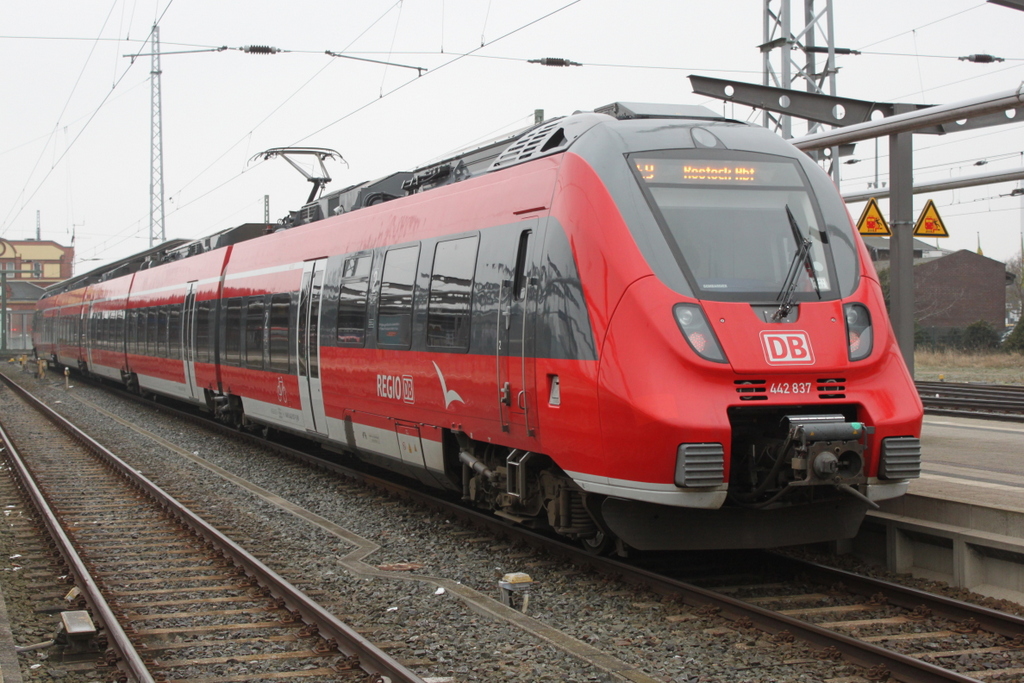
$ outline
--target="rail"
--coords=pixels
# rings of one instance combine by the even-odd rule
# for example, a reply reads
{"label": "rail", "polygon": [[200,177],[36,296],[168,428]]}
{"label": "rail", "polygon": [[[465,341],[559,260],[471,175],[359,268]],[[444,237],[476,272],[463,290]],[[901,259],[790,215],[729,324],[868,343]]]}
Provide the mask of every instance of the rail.
{"label": "rail", "polygon": [[[973,683],[977,680],[969,675],[940,667],[841,633],[707,589],[622,561],[593,555],[559,541],[528,530],[511,526],[505,521],[408,487],[396,482],[377,477],[282,444],[274,443],[211,421],[163,403],[154,403],[129,394],[121,394],[150,406],[156,410],[201,423],[207,428],[266,447],[315,467],[327,470],[385,491],[390,495],[415,501],[501,537],[512,538],[570,561],[579,566],[591,568],[605,574],[614,575],[628,582],[644,585],[660,593],[677,595],[684,603],[697,607],[705,605],[717,607],[721,616],[734,620],[746,618],[762,630],[771,633],[786,631],[816,648],[835,648],[850,662],[866,668],[882,665],[895,679],[909,683]],[[910,606],[925,604],[937,614],[943,614],[955,620],[973,619],[992,632],[1007,635],[1021,632],[1021,619],[960,602],[889,584],[884,587],[881,582],[819,567],[814,573],[832,571],[834,580],[861,587],[859,592],[884,592],[894,605]]]}
{"label": "rail", "polygon": [[[287,609],[299,613],[305,622],[316,625],[321,636],[336,643],[339,651],[348,656],[357,655],[360,668],[379,679],[385,677],[395,683],[423,683],[423,679],[392,658],[315,602],[251,554],[172,497],[158,486],[7,377],[0,374],[0,380],[16,394],[99,457],[118,473],[154,500],[170,514],[216,548],[258,582],[269,589],[271,596],[283,602]],[[131,668],[131,675],[140,683],[154,680],[91,578],[82,581],[87,600],[107,627],[118,651]],[[77,577],[88,577],[87,570],[56,518],[50,513],[46,523]],[[32,484],[31,495],[34,503],[47,505],[39,489]],[[14,454],[13,447],[4,434],[5,446]],[[23,464],[18,469],[31,477]]]}
{"label": "rail", "polygon": [[[105,630],[109,643],[120,658],[119,666],[123,666],[129,676],[137,683],[154,683],[154,679],[127,634],[119,623],[111,607],[63,528],[58,518],[40,489],[12,440],[0,424],[0,441],[12,469],[55,544],[57,550],[65,560],[93,616]],[[0,373],[0,379],[19,396],[29,401],[22,389]]]}
{"label": "rail", "polygon": [[[746,617],[759,628],[768,633],[786,631],[817,649],[835,648],[850,662],[868,669],[881,664],[895,679],[908,683],[976,683],[976,679],[820,626],[652,571],[621,560],[596,556],[558,540],[512,525],[505,521],[387,479],[383,479],[297,449],[242,432],[165,404],[156,405],[129,394],[127,396],[167,413],[200,423],[212,430],[263,446],[302,462],[364,483],[394,496],[414,501],[501,537],[512,538],[583,567],[589,567],[604,574],[616,576],[628,582],[646,586],[660,593],[679,596],[685,603],[695,607],[707,605],[717,607],[721,616],[734,620]],[[936,612],[957,619],[972,617],[998,633],[1018,632],[1022,620],[1004,615],[956,601],[916,591],[889,584],[883,590],[881,582],[836,571],[833,578],[855,585],[869,585],[873,591],[884,591],[895,604],[927,604]]]}
{"label": "rail", "polygon": [[920,381],[915,383],[926,413],[937,415],[958,416],[1024,422],[1024,386],[969,383],[930,382]]}

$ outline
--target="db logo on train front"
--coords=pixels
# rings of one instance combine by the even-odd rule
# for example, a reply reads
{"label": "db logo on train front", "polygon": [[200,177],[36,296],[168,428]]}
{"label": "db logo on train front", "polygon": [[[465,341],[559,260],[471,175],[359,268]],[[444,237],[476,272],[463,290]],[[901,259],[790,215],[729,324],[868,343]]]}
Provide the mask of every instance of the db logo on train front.
{"label": "db logo on train front", "polygon": [[809,337],[805,331],[774,332],[762,331],[760,334],[762,345],[767,363],[773,365],[809,365],[815,363]]}

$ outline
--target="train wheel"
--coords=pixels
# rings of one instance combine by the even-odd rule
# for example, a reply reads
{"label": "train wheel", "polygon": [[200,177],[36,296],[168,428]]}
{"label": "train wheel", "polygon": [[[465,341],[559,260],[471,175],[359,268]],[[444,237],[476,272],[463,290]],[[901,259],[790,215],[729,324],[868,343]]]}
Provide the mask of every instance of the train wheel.
{"label": "train wheel", "polygon": [[580,539],[580,542],[585,551],[593,555],[605,555],[611,550],[615,543],[615,538],[610,534],[599,530],[593,537]]}

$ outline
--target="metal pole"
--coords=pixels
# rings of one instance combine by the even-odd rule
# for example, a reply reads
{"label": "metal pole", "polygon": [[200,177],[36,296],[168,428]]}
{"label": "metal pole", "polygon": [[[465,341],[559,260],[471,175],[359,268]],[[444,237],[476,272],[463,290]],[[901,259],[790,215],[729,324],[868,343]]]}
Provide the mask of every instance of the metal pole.
{"label": "metal pole", "polygon": [[[967,175],[952,179],[927,182],[913,185],[913,193],[918,194],[943,191],[967,187],[979,186],[1024,179],[1024,166],[1020,168]],[[870,190],[847,193],[843,193],[843,197],[846,202],[865,201],[873,197],[879,199],[889,196],[889,190],[885,188],[877,188],[877,180]]]}
{"label": "metal pole", "polygon": [[150,233],[149,246],[165,241],[164,223],[165,219],[162,144],[161,68],[160,61],[159,27],[154,24],[151,43],[153,48],[151,74],[151,131],[150,220]]}
{"label": "metal pole", "polygon": [[0,351],[7,351],[7,276],[6,271],[0,270]]}
{"label": "metal pole", "polygon": [[[890,135],[890,225],[893,232],[890,243],[890,317],[896,338],[910,374],[914,375],[914,299],[913,253],[913,134],[909,132]],[[901,113],[899,109],[910,105],[897,105],[897,113]]]}
{"label": "metal pole", "polygon": [[[1008,110],[1020,108],[1024,101],[1024,83],[1019,88],[972,99],[919,109],[896,106],[895,115],[876,121],[868,121],[821,133],[795,138],[789,141],[801,150],[810,151],[902,132],[907,132],[990,114],[1001,114]],[[1006,118],[1004,123],[1010,123],[1012,119]]]}
{"label": "metal pole", "polygon": [[[781,57],[781,73],[782,87],[792,89],[791,55],[792,47],[790,42],[791,38],[791,9],[790,0],[782,0],[781,19],[784,42],[780,49]],[[792,118],[787,115],[781,117],[781,134],[783,138],[788,139],[792,138]]]}

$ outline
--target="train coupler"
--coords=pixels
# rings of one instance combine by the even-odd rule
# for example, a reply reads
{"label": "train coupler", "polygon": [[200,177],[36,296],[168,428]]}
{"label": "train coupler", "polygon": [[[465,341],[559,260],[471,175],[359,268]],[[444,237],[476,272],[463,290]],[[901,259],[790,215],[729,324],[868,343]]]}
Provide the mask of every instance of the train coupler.
{"label": "train coupler", "polygon": [[841,415],[794,415],[783,418],[788,427],[786,443],[791,454],[790,464],[793,477],[789,486],[806,486],[828,484],[839,486],[864,482],[864,437],[868,429],[862,422],[848,421]]}

